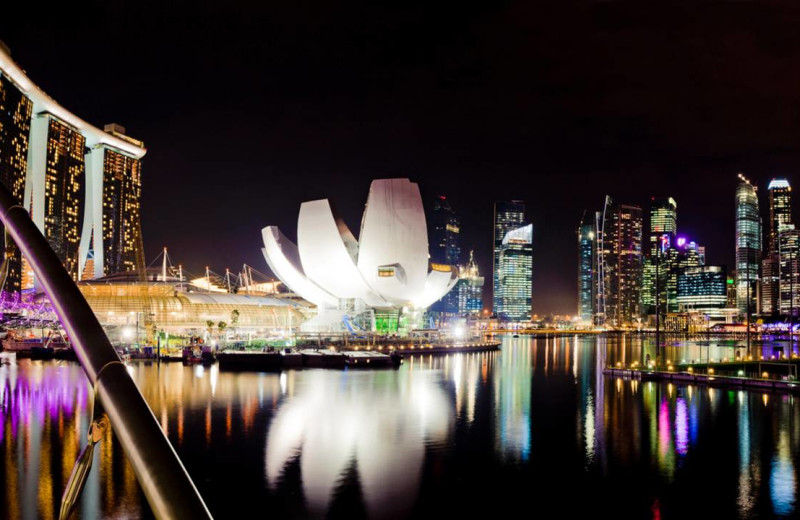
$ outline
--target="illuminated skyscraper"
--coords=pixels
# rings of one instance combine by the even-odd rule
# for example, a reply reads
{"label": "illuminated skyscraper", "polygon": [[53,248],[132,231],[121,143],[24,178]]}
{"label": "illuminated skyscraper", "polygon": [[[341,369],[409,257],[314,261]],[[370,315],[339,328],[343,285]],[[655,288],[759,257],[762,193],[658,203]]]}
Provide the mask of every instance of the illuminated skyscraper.
{"label": "illuminated skyscraper", "polygon": [[[84,220],[80,247],[81,271],[85,270],[87,264],[90,260],[93,268],[92,279],[118,272],[133,271],[144,267],[141,234],[141,213],[140,209],[141,187],[141,160],[101,143],[88,150],[86,155],[87,173],[87,216]],[[119,125],[106,125],[105,132],[141,148],[144,144],[125,135],[125,129]]]}
{"label": "illuminated skyscraper", "polygon": [[768,186],[769,223],[767,249],[761,262],[760,297],[760,314],[767,316],[782,314],[785,306],[781,303],[785,295],[781,279],[782,266],[787,265],[781,258],[781,251],[779,241],[780,234],[794,228],[791,222],[791,187],[786,179],[773,179]]}
{"label": "illuminated skyscraper", "polygon": [[600,263],[602,287],[597,289],[602,292],[601,298],[604,311],[604,324],[618,327],[635,324],[641,315],[641,290],[643,270],[642,245],[642,212],[639,206],[616,203],[607,195],[603,213],[601,245],[598,249],[598,262]]}
{"label": "illuminated skyscraper", "polygon": [[667,272],[663,265],[656,266],[657,262],[661,263],[664,259],[657,254],[662,245],[662,239],[666,234],[667,248],[675,244],[677,229],[677,204],[672,197],[659,199],[651,198],[649,216],[649,226],[646,256],[644,263],[642,297],[643,313],[650,314],[655,314],[656,282],[656,270],[659,275],[659,296],[661,300],[661,310],[663,314],[666,303],[666,294],[664,290]]}
{"label": "illuminated skyscraper", "polygon": [[664,273],[664,285],[661,286],[661,290],[665,297],[664,303],[666,312],[671,313],[679,312],[679,292],[678,283],[680,275],[687,269],[702,266],[704,261],[699,252],[701,248],[693,241],[688,241],[683,237],[678,237],[670,248],[666,252],[664,256],[664,262],[661,267]]}
{"label": "illuminated skyscraper", "polygon": [[722,311],[726,307],[727,297],[726,283],[727,279],[725,268],[721,266],[694,266],[683,269],[677,278],[677,296],[678,310],[683,313],[692,311],[717,317],[722,316]]}
{"label": "illuminated skyscraper", "polygon": [[[460,220],[444,196],[438,196],[434,202],[429,222],[430,250],[430,257],[432,263],[457,267],[460,263],[460,231],[461,225]],[[441,299],[433,304],[429,310],[451,316],[459,313],[458,291],[454,288]]]}
{"label": "illuminated skyscraper", "polygon": [[[7,48],[0,46],[0,175],[3,182],[29,211],[34,222],[43,233],[71,276],[76,280],[90,273],[85,267],[94,263],[94,276],[145,267],[141,243],[139,202],[141,181],[140,160],[146,152],[142,143],[124,135],[124,129],[114,126],[103,131],[78,118],[40,90],[12,60]],[[12,260],[6,290],[26,289],[33,286],[32,274],[17,252],[11,250]],[[93,241],[96,251],[89,251]]]}
{"label": "illuminated skyscraper", "polygon": [[784,316],[797,316],[800,312],[800,267],[800,230],[788,229],[778,234],[779,284],[780,314]]}
{"label": "illuminated skyscraper", "polygon": [[760,314],[767,316],[777,316],[780,312],[780,307],[779,303],[780,297],[780,255],[776,252],[764,256],[761,263],[761,279],[760,302]]}
{"label": "illuminated skyscraper", "polygon": [[527,321],[531,319],[532,287],[532,224],[507,231],[502,241],[497,256],[497,283],[495,293],[496,314],[501,320],[512,321]]}
{"label": "illuminated skyscraper", "polygon": [[783,179],[772,179],[768,186],[769,222],[769,232],[767,249],[768,253],[773,253],[777,251],[778,247],[778,236],[782,231],[790,229],[792,224],[791,213],[791,188],[787,180]]}
{"label": "illuminated skyscraper", "polygon": [[31,146],[29,150],[29,182],[26,182],[25,202],[34,220],[73,279],[79,280],[79,257],[78,252],[83,214],[85,191],[85,157],[86,139],[78,129],[50,113],[39,113],[33,117],[31,124]]}
{"label": "illuminated skyscraper", "polygon": [[463,316],[466,315],[479,315],[483,307],[483,295],[484,277],[480,276],[478,266],[474,258],[473,251],[470,251],[469,260],[466,266],[460,268],[459,277],[456,287],[450,292],[456,292],[458,297],[458,314]]}
{"label": "illuminated skyscraper", "polygon": [[591,323],[595,314],[595,288],[596,242],[595,227],[593,219],[587,221],[584,217],[578,229],[578,316],[582,321]]}
{"label": "illuminated skyscraper", "polygon": [[493,276],[493,313],[497,315],[499,312],[499,277],[499,268],[500,252],[505,237],[508,232],[523,225],[524,221],[525,206],[522,201],[497,201],[494,206],[494,221]]}
{"label": "illuminated skyscraper", "polygon": [[[33,105],[30,99],[22,94],[11,81],[0,72],[0,182],[6,186],[19,203],[22,203],[27,169],[27,155],[31,116]],[[9,291],[19,291],[21,286],[21,252],[13,245],[9,243],[8,252],[8,273],[4,290]]]}
{"label": "illuminated skyscraper", "polygon": [[736,194],[736,257],[737,279],[737,308],[742,315],[748,314],[748,307],[750,313],[756,312],[757,282],[759,278],[759,268],[761,261],[761,223],[756,188],[740,173]]}

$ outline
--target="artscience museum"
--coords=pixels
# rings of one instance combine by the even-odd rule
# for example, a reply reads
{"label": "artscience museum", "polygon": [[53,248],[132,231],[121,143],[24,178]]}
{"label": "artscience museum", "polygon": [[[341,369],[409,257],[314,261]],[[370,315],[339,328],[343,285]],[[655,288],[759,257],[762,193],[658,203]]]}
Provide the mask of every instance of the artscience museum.
{"label": "artscience museum", "polygon": [[353,234],[327,199],[304,202],[300,207],[296,246],[275,226],[265,227],[262,231],[266,261],[273,273],[293,292],[317,306],[318,315],[303,325],[303,331],[375,331],[391,333],[406,331],[419,326],[423,311],[453,288],[458,279],[457,266],[431,263],[429,259],[427,225],[418,185],[407,179],[382,179],[372,181],[358,237]]}

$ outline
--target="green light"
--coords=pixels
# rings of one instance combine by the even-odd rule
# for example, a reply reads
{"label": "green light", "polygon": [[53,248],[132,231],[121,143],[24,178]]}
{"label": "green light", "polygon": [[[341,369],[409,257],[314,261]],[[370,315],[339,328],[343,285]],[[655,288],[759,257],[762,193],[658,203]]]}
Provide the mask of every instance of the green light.
{"label": "green light", "polygon": [[733,285],[734,284],[734,280],[732,278],[728,278],[727,280],[727,284],[729,285]]}

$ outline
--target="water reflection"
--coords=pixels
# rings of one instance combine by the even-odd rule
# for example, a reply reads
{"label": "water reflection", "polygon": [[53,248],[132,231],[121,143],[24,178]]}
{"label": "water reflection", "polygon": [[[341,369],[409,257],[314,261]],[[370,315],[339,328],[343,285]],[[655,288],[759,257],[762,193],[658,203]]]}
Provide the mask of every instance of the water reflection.
{"label": "water reflection", "polygon": [[425,443],[441,443],[446,441],[452,426],[451,406],[435,372],[416,371],[410,378],[398,379],[394,373],[313,371],[304,374],[270,425],[266,446],[266,470],[267,480],[272,489],[276,488],[286,466],[292,459],[299,457],[304,494],[309,512],[320,515],[327,511],[335,488],[348,470],[356,470],[367,511],[371,517],[386,516],[388,510],[398,516],[405,516],[414,503],[424,456]]}
{"label": "water reflection", "polygon": [[499,367],[495,368],[494,385],[494,400],[497,423],[495,445],[498,452],[506,461],[526,461],[530,458],[531,444],[531,377],[533,369],[533,351],[530,338],[514,339],[507,343],[506,349],[499,358]]}
{"label": "water reflection", "polygon": [[[692,514],[727,518],[790,517],[798,514],[796,506],[800,412],[793,396],[609,378],[601,373],[608,362],[637,360],[656,350],[648,339],[613,337],[505,338],[502,352],[464,355],[409,357],[399,371],[289,371],[278,374],[221,372],[217,367],[184,367],[179,364],[131,364],[129,370],[217,518],[247,517],[256,509],[277,517],[399,517],[474,513],[464,496],[505,496],[502,506],[532,512],[527,501],[531,489],[559,504],[570,504],[577,514],[619,512],[614,504],[625,503],[624,516],[649,518],[657,514],[672,516],[690,505]],[[3,518],[55,518],[61,492],[86,434],[91,395],[78,365],[43,362],[13,362],[0,366],[0,468]],[[120,446],[109,436],[96,452],[95,466],[78,513],[83,518],[148,516],[149,511]],[[669,357],[726,356],[736,345],[674,344],[663,351]],[[584,499],[576,502],[567,481],[579,486]]]}
{"label": "water reflection", "polygon": [[[20,367],[14,361],[14,357],[3,354],[0,359],[3,363],[0,367],[0,465],[4,486],[2,498],[6,518],[56,518],[63,489],[79,452],[85,444],[91,398],[86,377],[77,365],[24,361]],[[97,468],[88,479],[80,504],[82,516],[90,518],[116,513],[128,514],[137,510],[136,505],[138,489],[132,470],[119,451],[115,453],[111,433],[107,431],[93,462]]]}

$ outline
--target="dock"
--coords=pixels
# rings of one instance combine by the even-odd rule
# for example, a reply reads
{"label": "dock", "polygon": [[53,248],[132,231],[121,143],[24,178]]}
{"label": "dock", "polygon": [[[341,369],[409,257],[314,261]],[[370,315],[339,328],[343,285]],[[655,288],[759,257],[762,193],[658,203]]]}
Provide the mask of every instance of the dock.
{"label": "dock", "polygon": [[800,358],[794,357],[780,359],[738,360],[703,363],[691,363],[669,364],[662,368],[644,368],[640,366],[608,367],[603,370],[604,375],[631,380],[673,382],[671,383],[704,385],[714,387],[724,387],[762,391],[800,392],[800,381],[797,376]]}
{"label": "dock", "polygon": [[293,349],[289,348],[264,352],[258,351],[243,351],[225,350],[216,355],[220,368],[232,370],[254,370],[277,371],[285,369],[320,368],[335,369],[354,368],[365,369],[394,368],[398,364],[392,359],[390,352],[395,351],[404,357],[415,355],[441,355],[499,350],[501,342],[492,340],[474,342],[468,342],[400,344],[356,345],[349,346]]}

